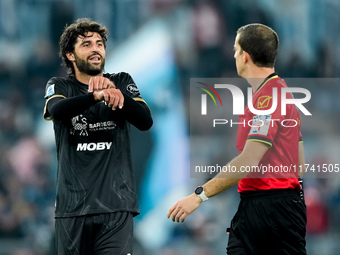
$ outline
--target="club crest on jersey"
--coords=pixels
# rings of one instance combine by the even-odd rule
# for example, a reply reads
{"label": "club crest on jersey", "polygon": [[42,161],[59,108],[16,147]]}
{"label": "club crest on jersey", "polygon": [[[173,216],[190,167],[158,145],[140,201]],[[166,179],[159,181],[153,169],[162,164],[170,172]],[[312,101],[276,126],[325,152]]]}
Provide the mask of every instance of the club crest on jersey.
{"label": "club crest on jersey", "polygon": [[54,90],[55,84],[53,84],[49,86],[46,91],[45,98],[47,98],[55,94],[55,88]]}
{"label": "club crest on jersey", "polygon": [[72,124],[73,128],[71,128],[70,133],[71,135],[75,135],[76,132],[79,132],[79,135],[82,136],[88,136],[88,132],[87,129],[88,125],[87,120],[83,115],[79,115],[77,116],[72,118]]}
{"label": "club crest on jersey", "polygon": [[128,85],[127,86],[127,91],[134,95],[140,94],[139,93],[139,91],[136,85],[134,84],[130,84]]}

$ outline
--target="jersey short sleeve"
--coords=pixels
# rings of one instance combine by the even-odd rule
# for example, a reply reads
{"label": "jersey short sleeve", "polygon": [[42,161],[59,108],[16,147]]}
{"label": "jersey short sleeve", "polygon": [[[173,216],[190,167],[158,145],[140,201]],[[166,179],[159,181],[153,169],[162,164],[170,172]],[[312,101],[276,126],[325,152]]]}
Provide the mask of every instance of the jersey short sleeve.
{"label": "jersey short sleeve", "polygon": [[65,82],[63,82],[61,78],[52,77],[47,83],[45,89],[45,94],[44,98],[46,99],[44,111],[44,119],[48,120],[52,120],[52,118],[49,113],[47,109],[47,104],[49,100],[53,98],[58,97],[66,98],[68,94],[68,90],[66,85]]}
{"label": "jersey short sleeve", "polygon": [[44,98],[46,99],[50,99],[52,97],[62,97],[66,98],[67,96],[67,86],[59,78],[53,77],[47,82],[45,90],[45,94]]}
{"label": "jersey short sleeve", "polygon": [[282,124],[286,126],[291,126],[295,124],[290,123],[296,120],[286,120],[286,116],[281,115],[281,88],[286,86],[284,82],[276,76],[271,77],[265,84],[256,91],[253,96],[253,108],[259,111],[263,112],[263,114],[258,114],[252,113],[249,120],[251,124],[250,129],[247,140],[252,141],[258,141],[266,144],[271,147],[276,136],[279,130],[282,126]]}
{"label": "jersey short sleeve", "polygon": [[110,77],[109,77],[114,83],[116,87],[116,88],[120,89],[123,94],[135,100],[136,101],[142,102],[147,105],[143,98],[142,97],[138,88],[131,76],[128,73],[122,72],[119,73],[110,75]]}

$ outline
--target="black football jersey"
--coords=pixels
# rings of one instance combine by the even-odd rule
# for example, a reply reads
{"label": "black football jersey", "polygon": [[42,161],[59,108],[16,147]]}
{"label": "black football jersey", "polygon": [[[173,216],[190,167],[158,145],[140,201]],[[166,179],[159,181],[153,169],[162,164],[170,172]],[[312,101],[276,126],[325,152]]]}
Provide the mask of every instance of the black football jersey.
{"label": "black football jersey", "polygon": [[[104,101],[95,103],[81,114],[67,120],[53,120],[46,106],[51,98],[58,97],[70,98],[88,93],[88,85],[80,83],[73,75],[66,78],[52,78],[48,81],[45,93],[46,103],[43,118],[54,121],[54,126],[58,163],[55,217],[69,217],[92,214],[122,211],[129,211],[135,215],[139,213],[135,183],[131,159],[129,131],[130,124],[119,114],[119,110],[113,111]],[[117,89],[121,90],[123,94],[137,100],[143,101],[138,89],[130,75],[125,73],[103,75],[113,81]]]}

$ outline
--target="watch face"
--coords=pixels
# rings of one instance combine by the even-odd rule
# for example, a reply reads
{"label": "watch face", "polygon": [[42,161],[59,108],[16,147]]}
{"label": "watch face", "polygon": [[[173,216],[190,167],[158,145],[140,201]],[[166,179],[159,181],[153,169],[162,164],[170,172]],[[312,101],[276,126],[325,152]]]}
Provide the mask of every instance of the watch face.
{"label": "watch face", "polygon": [[199,195],[200,194],[203,192],[203,187],[197,187],[195,191],[195,194]]}

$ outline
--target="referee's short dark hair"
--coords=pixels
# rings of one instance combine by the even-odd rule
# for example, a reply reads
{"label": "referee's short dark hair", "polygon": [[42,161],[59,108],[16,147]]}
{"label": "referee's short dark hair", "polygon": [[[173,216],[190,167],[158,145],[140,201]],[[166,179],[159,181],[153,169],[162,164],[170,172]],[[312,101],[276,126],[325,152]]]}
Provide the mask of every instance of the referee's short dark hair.
{"label": "referee's short dark hair", "polygon": [[87,18],[76,19],[76,22],[70,25],[66,26],[64,30],[62,35],[61,35],[59,44],[60,48],[59,55],[63,59],[63,63],[68,69],[67,74],[74,74],[75,72],[72,62],[67,58],[66,53],[73,53],[75,44],[77,41],[78,36],[84,36],[88,32],[94,32],[98,33],[101,37],[105,46],[106,48],[107,36],[108,29],[104,26],[102,26],[98,23]]}
{"label": "referee's short dark hair", "polygon": [[236,31],[239,36],[239,40],[238,42],[241,48],[242,52],[245,51],[250,55],[255,65],[259,67],[274,67],[279,45],[279,39],[277,34],[274,30],[269,27],[262,24],[257,23],[253,23],[241,27]]}

